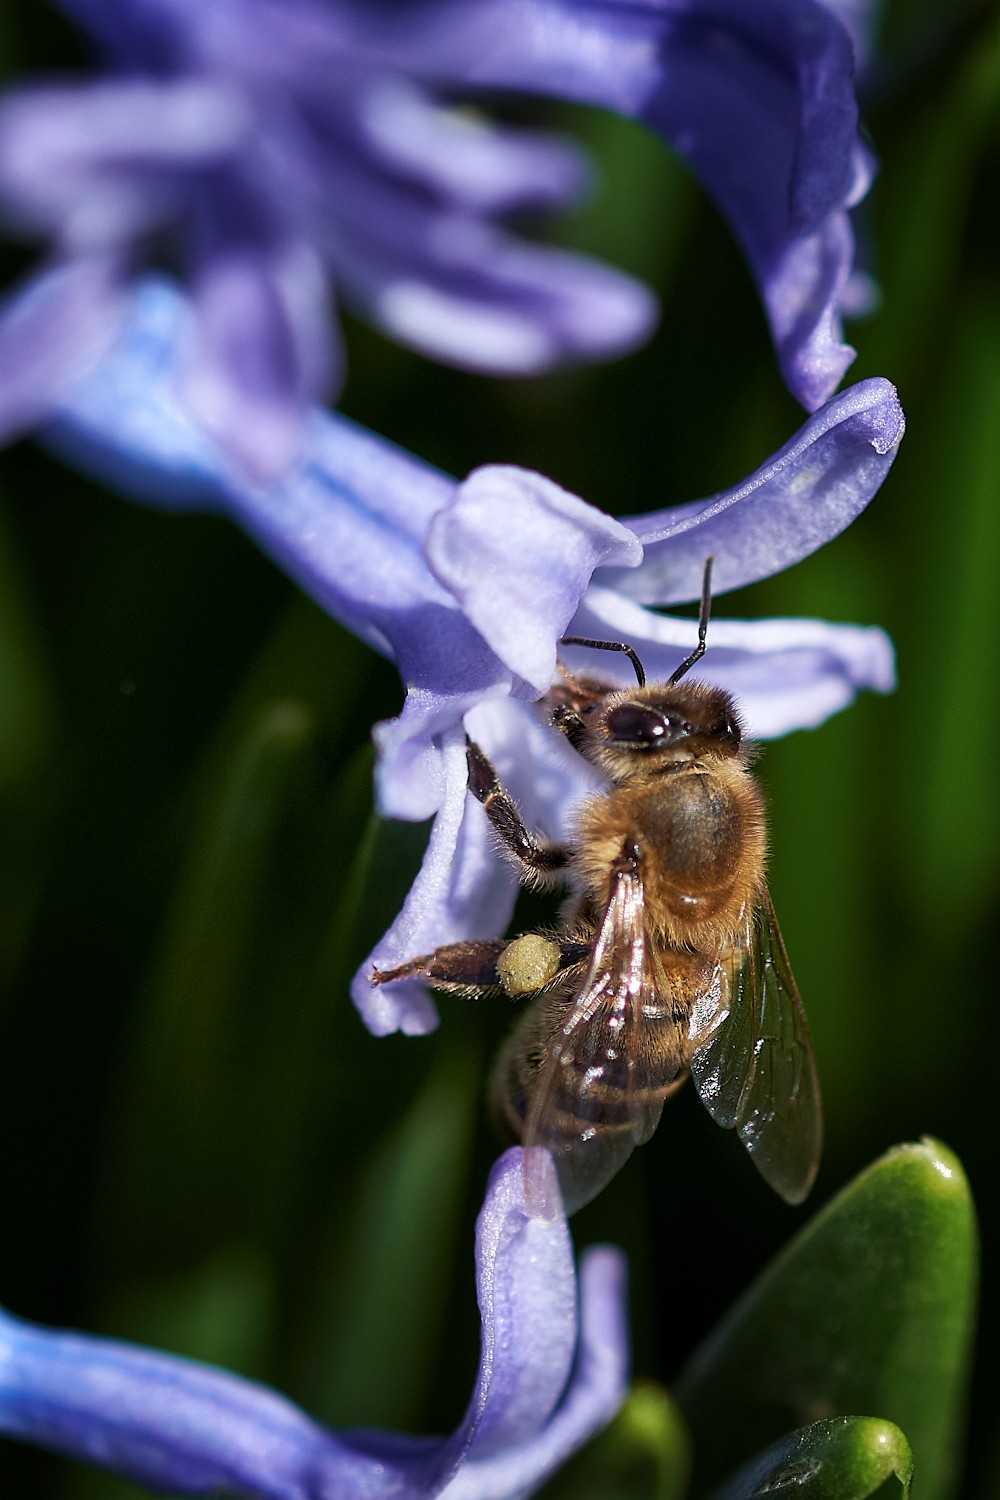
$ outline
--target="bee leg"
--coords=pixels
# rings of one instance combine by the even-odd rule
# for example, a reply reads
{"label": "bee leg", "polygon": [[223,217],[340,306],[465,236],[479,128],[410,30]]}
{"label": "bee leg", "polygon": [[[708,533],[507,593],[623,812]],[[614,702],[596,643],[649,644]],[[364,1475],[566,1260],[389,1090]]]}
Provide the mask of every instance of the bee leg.
{"label": "bee leg", "polygon": [[587,733],[586,726],[573,705],[566,703],[557,703],[553,708],[550,722],[555,729],[562,733],[576,750],[583,754],[583,746]]}
{"label": "bee leg", "polygon": [[492,763],[478,745],[467,740],[467,757],[469,772],[469,790],[483,806],[494,830],[528,875],[543,879],[564,869],[569,864],[569,852],[564,845],[539,841],[528,830],[511,795],[503,786]]}
{"label": "bee leg", "polygon": [[370,978],[373,987],[410,977],[425,978],[438,988],[471,994],[486,990],[500,990],[502,986],[497,970],[497,960],[507,945],[507,939],[492,940],[471,940],[443,946],[430,954],[418,957],[387,970],[373,969]]}
{"label": "bee leg", "polygon": [[374,987],[415,976],[425,979],[438,988],[471,996],[486,991],[501,991],[511,998],[538,991],[559,972],[579,965],[590,951],[590,944],[566,940],[559,942],[532,933],[515,939],[470,940],[440,947],[431,954],[418,957],[387,970],[373,969],[369,979]]}

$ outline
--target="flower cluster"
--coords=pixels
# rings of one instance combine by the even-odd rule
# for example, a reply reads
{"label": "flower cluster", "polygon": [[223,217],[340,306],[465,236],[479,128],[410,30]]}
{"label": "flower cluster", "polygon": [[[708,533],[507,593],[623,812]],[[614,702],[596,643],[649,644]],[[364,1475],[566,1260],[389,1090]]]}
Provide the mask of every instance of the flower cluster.
{"label": "flower cluster", "polygon": [[729,221],[760,288],[785,380],[809,411],[830,397],[852,356],[842,342],[839,317],[849,290],[854,250],[847,209],[867,190],[871,167],[857,136],[852,47],[834,11],[816,0],[658,0],[643,7],[565,0],[218,0],[207,6],[184,0],[62,0],[95,44],[106,70],[101,78],[33,86],[8,96],[0,113],[0,202],[19,231],[48,240],[49,263],[7,302],[0,325],[0,434],[30,427],[116,330],[130,277],[155,253],[183,269],[195,321],[182,378],[185,406],[252,478],[274,478],[299,451],[310,404],[341,385],[343,360],[328,311],[332,296],[349,302],[397,339],[438,358],[492,373],[531,374],[570,359],[608,358],[644,339],[654,322],[654,301],[642,287],[610,268],[514,238],[500,225],[508,215],[563,205],[578,196],[587,178],[580,155],[566,140],[493,126],[454,109],[450,101],[517,90],[604,106],[645,122],[687,160]]}
{"label": "flower cluster", "polygon": [[[332,413],[312,413],[302,462],[284,483],[259,490],[242,483],[178,401],[176,373],[194,326],[189,304],[169,283],[147,281],[134,298],[132,316],[99,366],[65,396],[45,439],[73,462],[123,492],[163,505],[220,509],[234,518],[317,602],[397,665],[408,691],[401,715],[376,729],[378,805],[387,817],[436,819],[422,870],[398,919],[354,981],[354,998],[371,1030],[426,1032],[437,1020],[423,984],[414,980],[375,990],[368,984],[372,963],[387,967],[446,942],[502,932],[517,893],[511,870],[496,854],[481,809],[466,797],[465,731],[482,743],[533,823],[556,834],[590,781],[587,766],[544,727],[531,706],[553,681],[557,640],[565,633],[630,640],[652,676],[667,677],[691,647],[691,625],[647,609],[697,599],[705,557],[712,554],[719,592],[750,583],[805,557],[848,525],[879,489],[905,429],[896,392],[884,379],[867,380],[832,398],[779,453],[734,488],[705,500],[617,522],[535,473],[506,466],[486,466],[459,483]],[[892,649],[881,630],[811,621],[715,621],[702,675],[736,693],[755,737],[767,737],[818,724],[863,688],[887,691],[893,683]]]}
{"label": "flower cluster", "polygon": [[[628,639],[654,676],[667,676],[691,647],[691,625],[656,610],[697,598],[708,554],[718,594],[765,577],[813,552],[849,524],[881,485],[904,431],[895,390],[878,378],[834,394],[852,356],[841,340],[840,313],[855,294],[849,210],[867,188],[871,165],[858,139],[850,29],[860,38],[864,15],[848,0],[413,0],[61,0],[94,42],[105,70],[95,79],[23,87],[0,105],[0,197],[11,223],[48,243],[48,259],[0,310],[0,434],[31,430],[72,464],[145,504],[227,514],[324,608],[397,666],[407,691],[401,715],[376,727],[378,806],[387,816],[435,820],[423,866],[400,915],[356,978],[353,998],[371,1031],[425,1032],[437,1022],[431,999],[416,981],[373,990],[369,972],[453,940],[501,932],[514,905],[514,876],[495,855],[481,809],[466,796],[465,732],[483,744],[533,824],[555,835],[590,782],[588,768],[537,719],[533,704],[551,684],[561,635]],[[715,496],[617,522],[536,472],[492,464],[457,481],[316,404],[344,378],[330,303],[348,301],[400,342],[473,370],[514,375],[623,353],[649,334],[656,312],[649,292],[618,271],[513,236],[509,218],[570,203],[586,184],[586,164],[566,139],[490,124],[465,106],[515,91],[604,106],[646,123],[688,161],[731,225],[759,289],[786,384],[810,414],[799,434],[748,478]],[[441,1443],[360,1431],[334,1436],[271,1391],[183,1360],[0,1317],[0,1431],[104,1464],[157,1489],[286,1497],[448,1495],[452,1500],[526,1495],[616,1411],[626,1383],[622,1261],[616,1251],[592,1250],[581,1264],[579,1300],[566,1220],[528,1215],[518,1151],[497,1163],[479,1222],[476,1256],[482,1335],[481,1367],[464,1423]],[[715,622],[704,675],[738,694],[752,733],[762,738],[820,722],[862,689],[892,686],[892,648],[878,629],[813,621]]]}

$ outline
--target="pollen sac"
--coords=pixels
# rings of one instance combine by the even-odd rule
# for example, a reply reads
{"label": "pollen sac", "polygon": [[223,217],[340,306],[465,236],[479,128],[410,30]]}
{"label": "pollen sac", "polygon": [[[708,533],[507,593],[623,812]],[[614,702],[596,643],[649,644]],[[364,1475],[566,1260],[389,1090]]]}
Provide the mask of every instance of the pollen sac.
{"label": "pollen sac", "polygon": [[561,952],[559,944],[538,934],[525,934],[508,944],[496,961],[496,969],[505,993],[511,997],[536,992],[552,979],[559,970]]}

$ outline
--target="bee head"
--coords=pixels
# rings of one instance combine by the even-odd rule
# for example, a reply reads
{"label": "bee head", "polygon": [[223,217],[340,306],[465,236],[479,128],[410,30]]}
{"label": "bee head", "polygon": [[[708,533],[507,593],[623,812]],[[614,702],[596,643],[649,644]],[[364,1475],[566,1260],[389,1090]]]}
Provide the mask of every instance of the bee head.
{"label": "bee head", "polygon": [[552,722],[568,736],[576,749],[618,783],[653,776],[700,758],[730,758],[739,755],[743,729],[732,697],[726,691],[697,682],[651,684],[631,690],[609,692],[600,699],[570,713],[556,709]]}

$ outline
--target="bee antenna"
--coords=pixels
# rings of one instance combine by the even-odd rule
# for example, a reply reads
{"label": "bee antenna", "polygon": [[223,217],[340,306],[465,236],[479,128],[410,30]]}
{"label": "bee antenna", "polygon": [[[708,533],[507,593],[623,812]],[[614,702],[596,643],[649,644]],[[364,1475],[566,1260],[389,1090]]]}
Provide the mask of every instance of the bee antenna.
{"label": "bee antenna", "polygon": [[644,687],[646,683],[646,675],[641,662],[635,650],[626,643],[577,637],[562,637],[560,644],[613,651],[617,651],[627,655],[633,666],[640,687]]}
{"label": "bee antenna", "polygon": [[698,643],[693,651],[680,665],[668,679],[670,685],[675,685],[706,652],[706,639],[711,607],[711,578],[714,558],[710,555],[706,560],[704,569],[698,628]]}

